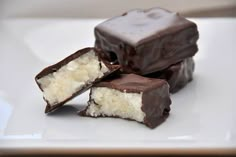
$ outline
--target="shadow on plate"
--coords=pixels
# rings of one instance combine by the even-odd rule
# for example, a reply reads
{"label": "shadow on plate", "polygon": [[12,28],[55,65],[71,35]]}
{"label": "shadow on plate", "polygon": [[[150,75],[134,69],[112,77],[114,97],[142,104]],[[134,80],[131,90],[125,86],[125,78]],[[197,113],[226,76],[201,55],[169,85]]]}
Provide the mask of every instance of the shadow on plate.
{"label": "shadow on plate", "polygon": [[66,105],[61,107],[50,113],[48,113],[48,116],[66,116],[77,115],[78,111],[79,111],[83,110],[86,106],[87,105],[79,104],[68,104]]}

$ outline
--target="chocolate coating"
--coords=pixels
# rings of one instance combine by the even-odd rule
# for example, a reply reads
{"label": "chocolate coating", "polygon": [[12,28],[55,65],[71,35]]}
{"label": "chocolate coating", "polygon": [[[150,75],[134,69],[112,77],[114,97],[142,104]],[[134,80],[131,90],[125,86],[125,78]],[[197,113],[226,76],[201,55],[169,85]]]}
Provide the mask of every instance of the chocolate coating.
{"label": "chocolate coating", "polygon": [[[125,93],[142,93],[142,103],[141,110],[145,113],[145,117],[143,123],[149,127],[154,128],[164,121],[168,116],[169,110],[170,112],[170,107],[171,101],[169,95],[169,87],[168,83],[164,80],[158,79],[148,78],[133,74],[123,74],[121,75],[114,76],[111,78],[109,78],[102,81],[93,86],[94,87],[105,87],[118,90]],[[87,107],[85,110],[79,112],[80,115],[85,116],[91,116],[86,114]],[[90,94],[90,100],[88,101],[93,101],[91,98],[91,92]],[[105,117],[107,116],[105,115],[101,115]]]}
{"label": "chocolate coating", "polygon": [[194,56],[198,49],[196,43],[199,36],[196,24],[175,13],[159,8],[151,8],[153,9],[143,10],[138,9],[130,11],[122,15],[110,19],[100,24],[95,27],[95,46],[103,50],[102,57],[112,62],[117,59],[123,71],[129,73],[135,73],[143,75],[162,70],[188,57]]}
{"label": "chocolate coating", "polygon": [[176,64],[172,65],[166,69],[162,71],[155,73],[151,73],[153,74],[146,75],[147,77],[164,79],[169,83],[170,87],[170,91],[171,93],[175,93],[177,92],[188,84],[193,78],[194,66],[195,68],[194,60],[190,57]]}
{"label": "chocolate coating", "polygon": [[103,74],[105,75],[101,78],[95,80],[92,84],[88,84],[83,87],[79,90],[74,93],[71,97],[69,97],[65,100],[54,105],[50,105],[50,103],[44,98],[47,104],[45,111],[45,113],[48,113],[62,106],[67,102],[76,96],[80,94],[81,94],[87,90],[95,83],[99,81],[103,78],[119,70],[120,67],[117,65],[112,65],[108,62],[104,60],[102,60],[99,56],[100,53],[98,52],[101,51],[94,48],[85,48],[80,50],[67,57],[59,62],[44,69],[39,73],[36,75],[35,80],[41,91],[43,91],[43,89],[41,86],[41,84],[37,82],[37,80],[51,73],[55,72],[61,68],[63,66],[67,64],[71,61],[76,59],[82,55],[89,52],[89,51],[93,50],[98,57],[108,68],[110,71],[106,73]]}

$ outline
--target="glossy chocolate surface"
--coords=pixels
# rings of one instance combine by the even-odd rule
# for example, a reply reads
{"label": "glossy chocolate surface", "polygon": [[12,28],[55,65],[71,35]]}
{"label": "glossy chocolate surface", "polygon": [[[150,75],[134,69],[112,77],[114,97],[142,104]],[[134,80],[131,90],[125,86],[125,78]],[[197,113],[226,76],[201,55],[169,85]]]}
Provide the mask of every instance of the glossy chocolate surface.
{"label": "glossy chocolate surface", "polygon": [[199,37],[196,24],[175,13],[159,8],[154,8],[146,10],[141,10],[139,9],[130,11],[122,15],[110,19],[96,26],[95,31],[95,35],[96,39],[95,46],[103,50],[102,57],[112,62],[117,59],[123,71],[129,73],[135,73],[143,75],[162,70],[184,59],[195,55],[198,50],[196,43]]}
{"label": "glossy chocolate surface", "polygon": [[[148,78],[133,74],[124,74],[120,75],[114,76],[112,78],[106,79],[93,86],[96,87],[105,87],[118,90],[124,93],[142,93],[142,103],[141,110],[145,113],[144,124],[151,128],[154,128],[164,121],[167,117],[170,110],[170,106],[171,102],[169,95],[169,87],[168,83],[164,80],[158,79]],[[86,109],[80,112],[80,115],[84,116],[88,116],[90,115],[86,115]],[[90,97],[90,101],[92,101],[91,96]],[[105,116],[107,115],[102,115]]]}
{"label": "glossy chocolate surface", "polygon": [[[94,51],[96,55],[97,55],[101,54],[97,52],[101,51],[94,48],[86,48],[79,50],[61,61],[44,69],[39,73],[36,75],[35,79],[37,84],[41,90],[42,92],[43,90],[40,83],[38,83],[37,80],[51,73],[55,72],[63,66],[75,59],[76,59],[82,55],[91,51],[92,50]],[[69,97],[65,100],[54,105],[50,105],[48,101],[45,98],[44,100],[46,101],[47,105],[45,111],[45,113],[48,113],[64,105],[65,103],[73,98],[78,95],[81,94],[90,88],[93,84],[94,83],[98,82],[98,81],[116,71],[120,68],[119,67],[118,65],[111,65],[106,61],[101,60],[109,69],[110,71],[106,73],[103,74],[105,75],[101,78],[95,80],[92,84],[88,84],[83,87],[79,90],[74,93],[71,97]],[[99,59],[102,59],[99,57],[98,55]]]}
{"label": "glossy chocolate surface", "polygon": [[162,71],[155,73],[153,73],[146,76],[148,77],[155,78],[164,79],[169,83],[170,87],[170,91],[171,93],[175,93],[177,92],[188,84],[193,78],[194,67],[195,67],[194,61],[192,58],[188,58],[184,60],[183,61],[176,64],[172,65],[166,69]]}

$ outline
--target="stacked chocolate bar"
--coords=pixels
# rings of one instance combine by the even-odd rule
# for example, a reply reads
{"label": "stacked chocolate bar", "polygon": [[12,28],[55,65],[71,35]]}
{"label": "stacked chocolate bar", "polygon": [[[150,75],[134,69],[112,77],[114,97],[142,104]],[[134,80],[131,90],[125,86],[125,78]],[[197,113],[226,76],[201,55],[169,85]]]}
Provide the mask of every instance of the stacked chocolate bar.
{"label": "stacked chocolate bar", "polygon": [[169,92],[176,92],[185,86],[192,78],[194,67],[194,62],[192,58],[198,50],[196,42],[199,36],[196,24],[175,13],[159,8],[154,8],[146,10],[136,9],[110,19],[102,23],[95,27],[95,48],[86,48],[78,51],[60,62],[45,69],[36,76],[36,81],[40,88],[43,92],[45,101],[47,102],[46,113],[50,112],[58,108],[74,97],[91,88],[90,93],[90,98],[88,102],[88,106],[84,110],[79,112],[80,115],[94,117],[118,117],[126,119],[133,120],[146,124],[149,128],[154,128],[166,119],[170,110],[170,106],[171,102]]}

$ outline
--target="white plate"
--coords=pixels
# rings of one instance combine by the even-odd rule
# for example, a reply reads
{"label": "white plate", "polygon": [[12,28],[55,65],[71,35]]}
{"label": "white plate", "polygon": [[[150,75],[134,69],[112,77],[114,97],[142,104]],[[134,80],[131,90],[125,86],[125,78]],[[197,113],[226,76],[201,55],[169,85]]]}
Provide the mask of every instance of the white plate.
{"label": "white plate", "polygon": [[235,81],[236,35],[236,19],[193,19],[198,25],[200,33],[199,48],[199,53],[195,56],[196,64],[196,70],[194,74],[194,80],[178,93],[172,96],[172,109],[169,118],[160,126],[152,130],[136,122],[110,118],[100,118],[96,119],[90,118],[80,117],[76,115],[77,110],[84,108],[88,99],[88,92],[78,97],[59,110],[49,116],[44,114],[45,103],[42,98],[42,94],[34,82],[34,76],[43,68],[48,65],[56,62],[78,49],[88,46],[93,46],[94,39],[93,34],[93,27],[102,20],[98,20],[28,19],[13,19],[0,22],[0,151],[7,153],[22,153],[33,152],[37,153],[48,152],[73,152],[77,153],[96,152],[128,152],[145,152],[164,153],[201,151],[202,152],[223,152],[227,153],[235,151],[236,145],[236,124]]}

